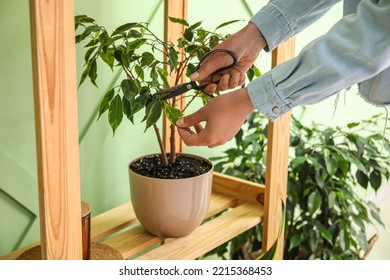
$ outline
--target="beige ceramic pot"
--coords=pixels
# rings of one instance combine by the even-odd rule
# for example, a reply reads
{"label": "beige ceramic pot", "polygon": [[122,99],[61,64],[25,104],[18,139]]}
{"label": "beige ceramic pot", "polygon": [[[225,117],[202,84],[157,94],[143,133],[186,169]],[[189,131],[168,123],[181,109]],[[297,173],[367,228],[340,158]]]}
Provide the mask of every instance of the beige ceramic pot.
{"label": "beige ceramic pot", "polygon": [[[190,178],[180,179],[166,179],[152,178],[140,175],[134,172],[129,167],[129,174],[131,195],[131,199],[135,214],[145,230],[159,237],[179,237],[187,235],[197,228],[201,223],[205,217],[209,206],[212,187],[212,176],[213,172],[212,168],[206,173],[202,175]],[[211,162],[201,158],[206,161],[212,166]],[[191,155],[185,155],[188,156],[199,158]]]}

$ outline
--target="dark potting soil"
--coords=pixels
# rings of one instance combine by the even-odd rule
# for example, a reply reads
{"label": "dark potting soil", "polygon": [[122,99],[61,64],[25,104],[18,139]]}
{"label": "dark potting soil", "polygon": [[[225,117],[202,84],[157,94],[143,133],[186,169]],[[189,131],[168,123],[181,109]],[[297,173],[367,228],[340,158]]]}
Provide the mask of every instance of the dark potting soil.
{"label": "dark potting soil", "polygon": [[198,176],[203,174],[209,171],[212,167],[208,162],[200,159],[178,154],[174,163],[170,163],[168,166],[164,167],[161,159],[160,155],[152,155],[143,157],[138,160],[133,162],[130,166],[131,170],[136,173],[147,177],[169,179],[180,179]]}

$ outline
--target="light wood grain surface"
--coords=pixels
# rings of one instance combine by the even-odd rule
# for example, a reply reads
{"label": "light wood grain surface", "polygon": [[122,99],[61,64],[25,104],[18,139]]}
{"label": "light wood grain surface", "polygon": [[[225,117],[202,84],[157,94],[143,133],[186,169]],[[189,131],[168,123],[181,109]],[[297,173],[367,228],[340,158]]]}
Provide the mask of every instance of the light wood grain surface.
{"label": "light wood grain surface", "polygon": [[[275,121],[269,123],[268,132],[267,163],[266,161],[266,185],[265,190],[263,240],[263,250],[268,250],[277,238],[280,225],[282,220],[281,201],[286,202],[288,167],[288,154],[290,135],[290,113],[288,113]],[[295,50],[295,39],[293,38],[280,45],[277,49],[273,51],[272,64],[273,67],[293,57]],[[281,236],[278,251],[278,259],[283,259],[283,236]]]}
{"label": "light wood grain surface", "polygon": [[[183,19],[187,19],[187,14],[188,0],[170,0],[168,1],[164,1],[164,38],[165,42],[173,42],[176,46],[177,42],[177,39],[183,36],[183,33],[185,28],[182,24],[172,23],[169,19],[169,17],[179,18]],[[168,119],[165,117],[163,120],[163,136],[165,148],[168,153],[170,150],[170,134],[171,132],[170,127],[171,125]],[[175,132],[176,146],[176,152],[184,152],[184,143],[181,139],[177,132]],[[184,97],[177,100],[177,108],[184,110],[186,102]],[[175,85],[175,77],[169,76],[168,81],[171,86]],[[185,74],[177,83],[182,83],[186,82]],[[179,61],[183,61],[183,55],[179,55]],[[169,68],[167,64],[166,69],[169,73]]]}
{"label": "light wood grain surface", "polygon": [[79,165],[79,156],[77,110],[76,65],[74,22],[74,6],[72,0],[55,0],[51,1],[37,0],[30,0],[30,10],[31,32],[33,67],[35,121],[36,129],[37,159],[40,204],[40,218],[42,253],[43,259],[82,259],[81,232],[81,211]]}

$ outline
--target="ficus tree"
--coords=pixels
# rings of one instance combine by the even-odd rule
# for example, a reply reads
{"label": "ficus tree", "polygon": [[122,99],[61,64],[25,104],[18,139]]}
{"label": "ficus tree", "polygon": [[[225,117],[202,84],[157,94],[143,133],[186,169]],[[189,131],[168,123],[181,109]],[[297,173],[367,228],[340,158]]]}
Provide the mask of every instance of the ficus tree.
{"label": "ficus tree", "polygon": [[[288,180],[284,240],[284,259],[363,259],[370,251],[376,238],[368,233],[367,226],[383,226],[379,207],[360,194],[367,191],[376,192],[390,177],[390,142],[382,133],[378,124],[386,118],[382,115],[375,115],[369,119],[351,123],[344,126],[329,127],[314,123],[310,126],[305,125],[293,116],[291,124],[290,153],[288,169]],[[266,155],[268,140],[268,120],[258,113],[253,113],[236,136],[236,145],[227,150],[220,157],[214,158],[216,171],[259,183],[265,184]],[[261,248],[262,232],[261,225],[253,228],[211,252],[225,258],[248,258],[259,252]]]}
{"label": "ficus tree", "polygon": [[[153,126],[160,147],[163,165],[167,165],[174,162],[176,153],[175,140],[175,121],[182,117],[186,108],[197,98],[201,99],[204,105],[212,98],[201,91],[195,91],[187,95],[189,101],[183,111],[177,107],[178,97],[170,100],[164,100],[161,95],[155,94],[166,88],[177,85],[185,76],[189,77],[196,69],[201,58],[229,35],[218,33],[222,28],[239,20],[225,22],[216,27],[214,31],[208,31],[203,28],[201,21],[190,25],[186,20],[169,17],[170,22],[184,26],[184,32],[177,42],[165,41],[150,29],[148,23],[138,22],[125,23],[110,33],[104,26],[98,25],[94,18],[84,15],[75,16],[76,43],[83,43],[86,50],[84,57],[85,61],[80,79],[79,86],[89,79],[91,83],[97,86],[98,69],[99,61],[106,65],[113,71],[118,68],[124,73],[124,79],[117,85],[107,91],[101,101],[99,109],[98,118],[108,111],[108,120],[114,134],[117,129],[123,122],[124,115],[134,125],[134,116],[141,112],[145,113],[142,120],[145,124],[145,131]],[[171,124],[170,151],[168,159],[157,124],[164,112]],[[254,64],[247,73],[249,80],[261,73]],[[168,76],[173,76],[174,84],[168,84]]]}

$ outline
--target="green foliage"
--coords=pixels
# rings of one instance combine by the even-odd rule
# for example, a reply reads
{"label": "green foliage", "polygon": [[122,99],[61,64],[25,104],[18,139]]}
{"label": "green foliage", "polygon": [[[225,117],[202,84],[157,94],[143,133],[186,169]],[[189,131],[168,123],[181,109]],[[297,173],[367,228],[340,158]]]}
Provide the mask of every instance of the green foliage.
{"label": "green foliage", "polygon": [[[349,124],[345,127],[330,128],[315,124],[311,127],[305,126],[294,118],[292,119],[288,181],[284,251],[284,259],[361,259],[369,250],[368,238],[366,230],[367,225],[383,225],[378,207],[373,203],[358,195],[361,190],[377,190],[382,184],[383,179],[388,180],[390,175],[389,141],[376,131],[378,122],[385,117],[377,115],[368,120]],[[216,171],[264,184],[267,140],[267,120],[255,112],[236,136],[236,147],[225,151],[225,156],[213,159],[219,162],[215,166]],[[245,239],[258,248],[261,241],[261,228],[257,227],[218,248],[212,252],[225,258],[243,258],[242,250]],[[253,252],[253,246],[249,246]]]}
{"label": "green foliage", "polygon": [[[143,109],[145,115],[141,120],[145,122],[145,130],[157,123],[164,111],[169,119],[172,123],[184,115],[175,107],[175,101],[167,101],[154,94],[170,86],[167,78],[170,74],[178,84],[183,75],[189,76],[196,70],[196,66],[202,56],[228,36],[215,31],[237,21],[232,21],[221,24],[213,32],[205,30],[200,22],[190,25],[186,20],[169,17],[170,21],[185,26],[183,36],[179,38],[177,42],[165,42],[150,30],[147,23],[137,22],[126,23],[118,27],[110,34],[104,26],[99,26],[94,19],[85,15],[79,15],[75,17],[76,43],[82,43],[86,49],[84,57],[85,62],[78,86],[85,82],[87,78],[97,87],[98,69],[102,64],[107,66],[112,70],[120,68],[126,76],[120,84],[107,92],[101,102],[98,118],[108,110],[108,120],[114,133],[121,123],[124,115],[132,122],[134,122],[134,116]],[[251,71],[251,79],[256,74],[261,73],[254,67]],[[195,96],[199,96],[204,102],[209,101],[201,94],[195,91]]]}

